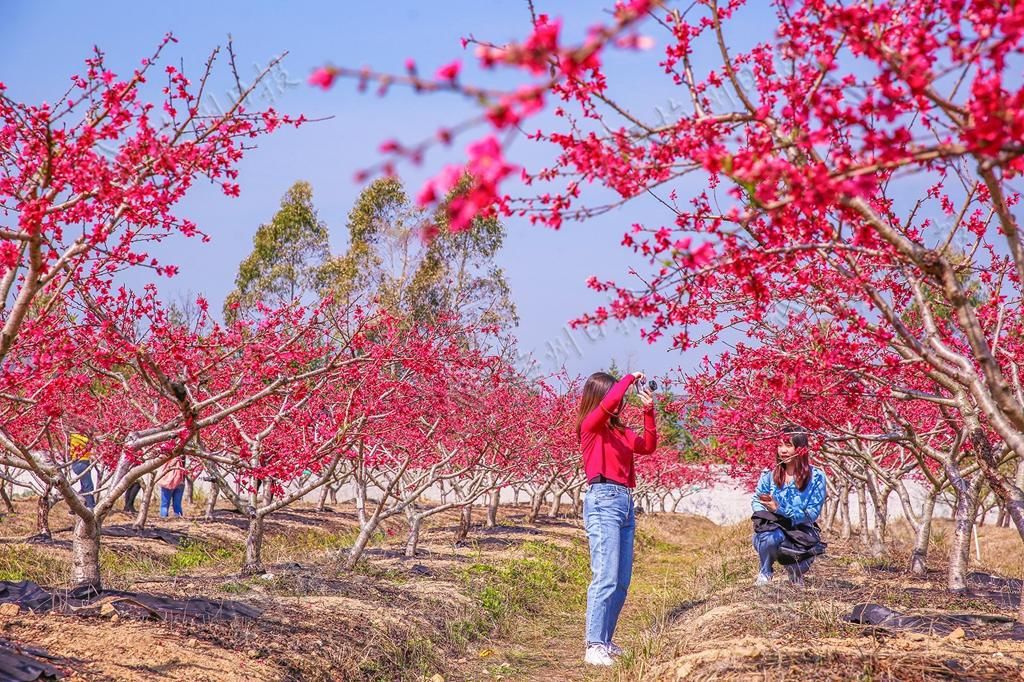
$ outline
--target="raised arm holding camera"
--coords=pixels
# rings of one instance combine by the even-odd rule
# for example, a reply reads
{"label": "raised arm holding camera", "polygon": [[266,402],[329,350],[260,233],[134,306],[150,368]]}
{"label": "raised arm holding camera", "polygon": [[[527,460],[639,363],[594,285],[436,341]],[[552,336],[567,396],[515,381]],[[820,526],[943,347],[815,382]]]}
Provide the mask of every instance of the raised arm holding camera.
{"label": "raised arm holding camera", "polygon": [[[583,515],[590,548],[592,577],[587,602],[585,663],[593,665],[610,666],[622,650],[611,641],[629,586],[632,570],[635,527],[635,510],[632,492],[636,484],[634,454],[652,454],[657,446],[653,391],[658,387],[654,381],[648,382],[643,372],[634,372],[618,381],[608,373],[599,372],[590,376],[585,384],[577,418],[577,427],[589,488],[584,500]],[[625,396],[631,385],[635,385],[643,411],[644,427],[642,436],[625,427],[620,418]]]}

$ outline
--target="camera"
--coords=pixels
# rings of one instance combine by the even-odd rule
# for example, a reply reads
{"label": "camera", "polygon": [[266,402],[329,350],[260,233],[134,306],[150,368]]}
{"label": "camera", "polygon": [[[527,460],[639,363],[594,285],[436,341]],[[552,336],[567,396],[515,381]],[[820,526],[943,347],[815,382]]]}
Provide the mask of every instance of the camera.
{"label": "camera", "polygon": [[634,385],[637,393],[647,392],[652,393],[657,390],[658,385],[656,381],[650,380],[645,383],[637,381]]}

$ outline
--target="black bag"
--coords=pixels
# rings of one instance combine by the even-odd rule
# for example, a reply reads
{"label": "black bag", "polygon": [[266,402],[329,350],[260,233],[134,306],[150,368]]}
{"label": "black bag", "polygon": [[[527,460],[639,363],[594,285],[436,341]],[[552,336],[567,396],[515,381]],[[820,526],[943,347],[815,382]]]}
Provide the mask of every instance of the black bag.
{"label": "black bag", "polygon": [[802,560],[822,555],[826,552],[827,543],[822,542],[819,528],[816,523],[793,524],[789,518],[770,511],[757,511],[751,517],[755,533],[766,532],[781,530],[785,537],[779,548],[779,563],[785,565],[794,564]]}

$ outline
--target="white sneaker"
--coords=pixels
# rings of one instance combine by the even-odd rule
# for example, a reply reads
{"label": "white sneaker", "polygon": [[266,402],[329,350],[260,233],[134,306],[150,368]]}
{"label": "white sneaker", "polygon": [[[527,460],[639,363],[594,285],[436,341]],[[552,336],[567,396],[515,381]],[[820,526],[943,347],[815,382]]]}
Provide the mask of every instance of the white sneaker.
{"label": "white sneaker", "polygon": [[759,587],[766,586],[770,584],[772,580],[772,575],[768,574],[759,573],[755,580],[754,585]]}
{"label": "white sneaker", "polygon": [[613,643],[609,643],[606,647],[607,652],[613,657],[620,657],[625,653],[623,649],[617,645]]}
{"label": "white sneaker", "polygon": [[585,664],[597,666],[613,666],[614,662],[605,645],[601,644],[591,644],[587,646],[584,659]]}

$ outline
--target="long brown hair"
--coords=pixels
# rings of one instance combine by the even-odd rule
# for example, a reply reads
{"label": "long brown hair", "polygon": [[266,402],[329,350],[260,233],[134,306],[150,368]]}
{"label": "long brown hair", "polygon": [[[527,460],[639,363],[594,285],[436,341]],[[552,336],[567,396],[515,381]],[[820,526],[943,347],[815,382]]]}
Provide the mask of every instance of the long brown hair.
{"label": "long brown hair", "polygon": [[[578,412],[576,428],[578,437],[580,437],[582,423],[589,414],[600,407],[600,403],[617,381],[612,375],[604,372],[596,372],[589,377],[584,386]],[[625,428],[617,414],[611,414],[609,421],[611,427],[620,430]]]}
{"label": "long brown hair", "polygon": [[[779,440],[790,443],[796,450],[794,457],[795,469],[795,482],[798,489],[802,491],[806,488],[810,481],[811,475],[811,470],[809,458],[809,440],[807,431],[801,427],[794,425],[786,425],[781,430]],[[781,488],[785,482],[786,468],[784,462],[779,461],[776,465],[773,472],[773,480],[776,486]]]}

